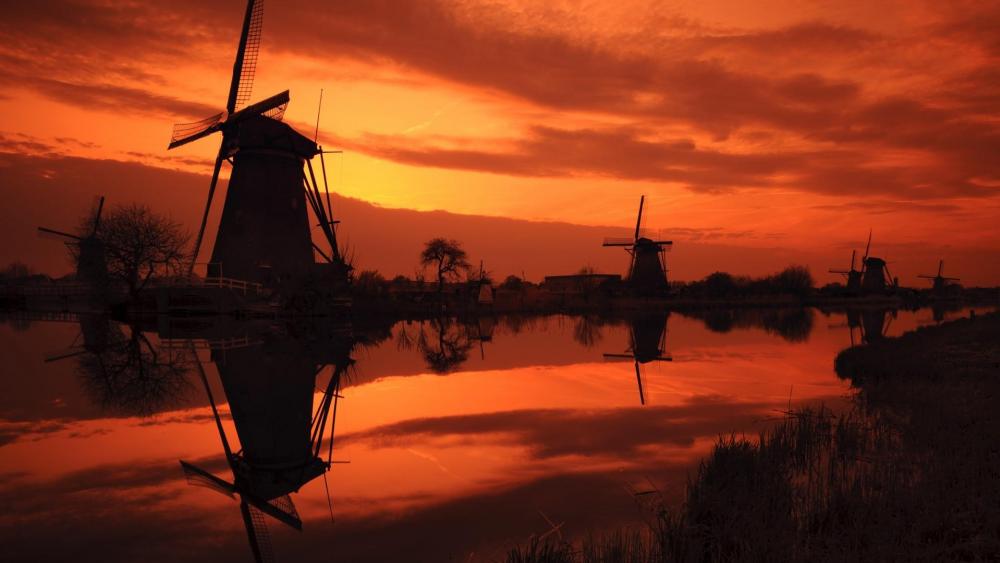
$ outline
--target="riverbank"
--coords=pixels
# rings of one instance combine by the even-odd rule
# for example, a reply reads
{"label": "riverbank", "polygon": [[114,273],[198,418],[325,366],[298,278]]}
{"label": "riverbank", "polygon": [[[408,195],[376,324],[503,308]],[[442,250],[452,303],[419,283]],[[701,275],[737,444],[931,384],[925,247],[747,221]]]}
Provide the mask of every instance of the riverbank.
{"label": "riverbank", "polygon": [[1000,313],[995,312],[931,327],[840,352],[835,363],[838,374],[858,389],[853,409],[840,414],[821,407],[786,413],[782,420],[753,439],[734,436],[723,437],[689,482],[682,506],[654,505],[648,530],[627,530],[587,540],[576,546],[535,541],[511,551],[507,561],[849,561],[994,561],[1000,558],[1000,449],[995,441],[1000,432],[1000,412],[995,403],[1000,394]]}

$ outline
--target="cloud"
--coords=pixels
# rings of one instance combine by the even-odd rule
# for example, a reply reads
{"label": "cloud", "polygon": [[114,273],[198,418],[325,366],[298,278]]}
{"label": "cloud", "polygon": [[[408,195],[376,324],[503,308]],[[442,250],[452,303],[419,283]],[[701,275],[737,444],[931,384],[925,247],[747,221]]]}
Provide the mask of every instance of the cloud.
{"label": "cloud", "polygon": [[[421,142],[407,136],[365,135],[357,139],[327,137],[330,142],[347,149],[406,164],[520,176],[549,177],[598,176],[678,184],[696,192],[719,193],[741,188],[793,189],[830,195],[882,195],[916,200],[964,196],[973,197],[996,196],[1000,190],[976,182],[969,172],[993,178],[993,165],[967,154],[962,157],[970,160],[969,166],[956,168],[953,162],[906,160],[895,163],[873,163],[870,151],[859,147],[769,150],[733,152],[702,146],[686,138],[660,138],[653,129],[626,126],[583,129],[559,129],[540,125],[532,127],[522,138],[486,142],[475,139],[440,138]],[[883,128],[892,128],[891,117],[874,113]],[[881,134],[872,129],[850,133],[856,137]],[[980,153],[980,147],[959,147],[957,152]],[[926,143],[945,145],[948,141],[937,139]]]}
{"label": "cloud", "polygon": [[340,445],[359,441],[374,447],[400,447],[431,438],[469,438],[481,441],[492,435],[501,442],[527,447],[537,459],[570,455],[612,457],[618,459],[635,459],[643,447],[668,443],[675,446],[690,447],[697,438],[712,437],[750,424],[764,415],[766,405],[741,403],[715,396],[693,398],[683,406],[661,406],[598,410],[573,410],[551,409],[511,411],[413,419],[378,427],[359,433],[338,436]]}

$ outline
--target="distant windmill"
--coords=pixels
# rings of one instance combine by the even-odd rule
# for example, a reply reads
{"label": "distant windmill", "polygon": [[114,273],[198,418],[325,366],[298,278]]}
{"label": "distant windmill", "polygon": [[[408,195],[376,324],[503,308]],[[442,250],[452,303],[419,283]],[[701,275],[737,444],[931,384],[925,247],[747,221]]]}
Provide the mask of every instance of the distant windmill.
{"label": "distant windmill", "polygon": [[847,290],[852,293],[857,293],[861,290],[862,271],[855,269],[856,250],[852,250],[851,266],[849,270],[840,270],[830,269],[829,273],[841,274],[845,276],[847,280]]}
{"label": "distant windmill", "polygon": [[644,194],[640,199],[640,204],[633,238],[606,238],[602,246],[607,247],[623,247],[630,254],[630,264],[627,278],[627,282],[638,295],[660,295],[665,294],[668,288],[665,252],[671,249],[673,241],[653,240],[647,237],[640,236],[640,232],[644,201]]}
{"label": "distant windmill", "polygon": [[[222,136],[193,253],[192,270],[200,248],[223,161],[228,160],[233,167],[209,269],[209,277],[227,277],[273,285],[302,279],[314,268],[313,249],[346,275],[337,244],[328,191],[324,203],[310,160],[323,151],[315,143],[280,121],[290,100],[287,90],[264,100],[238,109],[249,101],[260,47],[263,10],[262,0],[249,0],[234,64],[229,93],[224,111],[197,122],[175,125],[168,149],[176,148],[217,132]],[[329,256],[313,242],[306,206],[307,199],[330,250]],[[302,166],[308,166],[308,177]]]}
{"label": "distant windmill", "polygon": [[960,281],[960,278],[943,277],[943,273],[943,259],[939,261],[939,267],[936,276],[924,275],[918,275],[919,278],[932,280],[932,288],[934,292],[939,293],[946,291],[950,287],[954,287],[954,284],[948,282],[956,282]]}
{"label": "distant windmill", "polygon": [[872,237],[872,231],[870,230],[865,252],[862,262],[861,289],[866,293],[880,293],[884,292],[889,288],[894,288],[897,284],[889,272],[887,264],[885,260],[881,258],[873,257],[869,255]]}
{"label": "distant windmill", "polygon": [[630,324],[630,344],[625,353],[603,353],[605,360],[613,361],[622,360],[632,360],[634,365],[640,401],[642,405],[646,405],[646,393],[640,365],[656,361],[672,361],[670,354],[665,353],[666,326],[668,313],[655,313],[633,318]]}
{"label": "distant windmill", "polygon": [[76,277],[78,281],[100,287],[106,283],[108,274],[105,253],[105,243],[99,236],[99,230],[105,199],[102,195],[98,201],[93,217],[93,222],[89,234],[79,235],[38,226],[39,232],[67,239],[66,244],[78,246]]}

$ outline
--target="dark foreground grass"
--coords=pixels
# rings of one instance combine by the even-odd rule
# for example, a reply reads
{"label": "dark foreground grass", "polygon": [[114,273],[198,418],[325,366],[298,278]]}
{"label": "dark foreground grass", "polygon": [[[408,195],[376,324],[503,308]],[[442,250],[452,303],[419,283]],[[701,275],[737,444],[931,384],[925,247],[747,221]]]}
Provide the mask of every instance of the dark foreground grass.
{"label": "dark foreground grass", "polygon": [[575,545],[536,541],[511,551],[507,561],[641,562],[784,561],[1000,561],[1000,315],[992,314],[917,331],[879,344],[845,350],[836,360],[837,371],[859,389],[853,410],[838,415],[821,406],[793,412],[754,438],[731,436],[722,438],[691,478],[681,507],[656,506],[649,528],[589,538]]}

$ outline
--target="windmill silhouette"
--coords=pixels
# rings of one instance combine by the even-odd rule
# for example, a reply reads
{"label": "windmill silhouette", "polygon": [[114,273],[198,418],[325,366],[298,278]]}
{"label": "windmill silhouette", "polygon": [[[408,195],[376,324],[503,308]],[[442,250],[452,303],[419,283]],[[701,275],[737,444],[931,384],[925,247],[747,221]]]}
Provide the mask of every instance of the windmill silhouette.
{"label": "windmill silhouette", "polygon": [[856,250],[852,250],[851,265],[849,270],[842,270],[830,269],[829,273],[841,274],[845,276],[847,280],[847,290],[851,293],[860,293],[862,276],[862,270],[855,270]]}
{"label": "windmill silhouette", "polygon": [[[209,488],[230,497],[239,499],[240,509],[251,550],[256,561],[273,561],[273,556],[265,515],[297,530],[302,530],[302,523],[290,495],[312,480],[326,473],[335,462],[332,458],[334,442],[333,437],[342,378],[353,361],[346,355],[339,355],[333,365],[332,374],[315,409],[311,408],[316,377],[325,366],[311,363],[306,352],[294,343],[290,346],[258,344],[233,350],[212,350],[225,391],[242,449],[234,452],[223,427],[214,396],[202,365],[197,361],[198,371],[210,403],[217,430],[232,480],[227,481],[184,460],[180,464],[190,484]],[[328,427],[330,436],[324,453],[324,437]]]}
{"label": "windmill silhouette", "polygon": [[[281,121],[289,101],[289,91],[285,91],[253,104],[244,106],[250,99],[260,46],[263,17],[263,0],[248,0],[224,111],[196,122],[175,125],[168,149],[174,149],[218,132],[221,138],[189,269],[193,270],[204,235],[223,161],[232,163],[232,171],[208,271],[209,277],[225,277],[261,283],[271,287],[301,280],[314,270],[314,249],[345,279],[347,271],[338,248],[324,165],[323,176],[326,200],[322,196],[310,159],[319,154],[322,161],[322,148]],[[329,255],[313,242],[306,207],[308,201],[329,250]]]}
{"label": "windmill silhouette", "polygon": [[897,284],[890,274],[887,263],[884,259],[876,257],[870,256],[870,252],[872,237],[872,230],[870,230],[864,256],[862,260],[861,285],[861,290],[866,293],[883,293],[889,288],[895,288]]}
{"label": "windmill silhouette", "polygon": [[936,293],[943,293],[950,287],[954,287],[958,284],[949,283],[960,281],[960,278],[945,277],[943,274],[943,259],[939,261],[939,267],[936,275],[932,276],[928,275],[919,275],[918,278],[927,279],[932,280],[932,290]]}
{"label": "windmill silhouette", "polygon": [[646,404],[646,394],[640,365],[657,361],[672,361],[672,355],[665,353],[666,327],[669,313],[664,312],[643,315],[634,318],[630,321],[629,334],[629,346],[624,353],[603,353],[604,360],[610,361],[633,360],[640,401],[641,406]]}
{"label": "windmill silhouette", "polygon": [[100,238],[99,232],[105,199],[102,195],[97,202],[89,232],[83,235],[79,235],[38,226],[38,232],[48,235],[53,235],[65,240],[67,245],[73,245],[77,247],[76,259],[77,264],[76,275],[78,281],[95,287],[105,287],[108,277],[108,273],[105,250],[106,246],[104,241]]}
{"label": "windmill silhouette", "polygon": [[641,223],[643,214],[644,194],[641,198],[633,238],[616,238],[610,237],[605,239],[602,246],[607,247],[623,247],[630,256],[630,263],[627,278],[627,282],[636,294],[647,296],[661,295],[666,293],[668,287],[665,252],[672,248],[672,241],[660,240],[654,240],[640,235]]}

